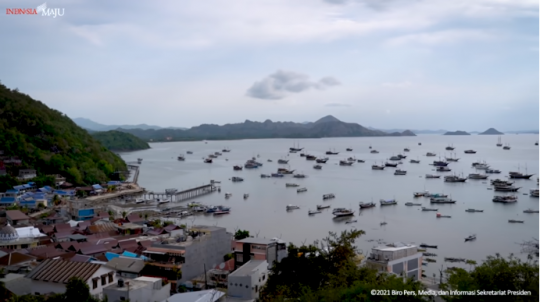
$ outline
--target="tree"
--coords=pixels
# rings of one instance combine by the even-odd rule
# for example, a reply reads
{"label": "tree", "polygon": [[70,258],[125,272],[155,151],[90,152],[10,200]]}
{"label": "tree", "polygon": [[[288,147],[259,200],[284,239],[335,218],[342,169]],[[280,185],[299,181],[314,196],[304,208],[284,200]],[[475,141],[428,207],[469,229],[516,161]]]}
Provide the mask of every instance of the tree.
{"label": "tree", "polygon": [[89,286],[81,279],[77,277],[71,277],[68,281],[66,285],[65,297],[67,301],[72,301],[83,302],[89,301],[91,298]]}
{"label": "tree", "polygon": [[125,219],[127,215],[127,212],[123,211],[121,214],[123,219]]}
{"label": "tree", "polygon": [[[537,261],[522,261],[511,254],[508,258],[504,258],[497,254],[494,256],[488,256],[484,262],[469,272],[461,268],[457,268],[447,271],[447,281],[439,286],[443,290],[474,291],[478,290],[485,291],[517,291],[522,290],[531,292],[531,295],[521,295],[517,296],[509,295],[504,297],[504,301],[538,301],[539,297],[539,267]],[[454,295],[442,297],[447,301],[469,301],[471,297]],[[494,296],[476,296],[474,301],[492,301]]]}
{"label": "tree", "polygon": [[234,238],[237,240],[241,240],[250,237],[249,231],[245,230],[237,230],[234,236]]}

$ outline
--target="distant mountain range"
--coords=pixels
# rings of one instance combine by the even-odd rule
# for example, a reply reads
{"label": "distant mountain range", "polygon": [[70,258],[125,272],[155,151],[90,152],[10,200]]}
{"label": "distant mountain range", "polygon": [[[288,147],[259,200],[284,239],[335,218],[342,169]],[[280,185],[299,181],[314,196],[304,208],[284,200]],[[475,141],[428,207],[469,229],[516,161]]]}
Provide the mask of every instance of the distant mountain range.
{"label": "distant mountain range", "polygon": [[132,134],[146,141],[175,141],[198,140],[219,140],[242,139],[277,138],[312,138],[335,137],[389,136],[415,136],[413,132],[407,131],[389,133],[377,130],[372,130],[355,123],[349,123],[343,122],[330,115],[322,118],[314,122],[301,123],[287,122],[275,122],[268,120],[261,122],[255,122],[247,120],[241,123],[221,125],[209,124],[205,124],[185,130],[171,129],[119,129],[117,130]]}
{"label": "distant mountain range", "polygon": [[[416,134],[444,134],[452,131],[440,129],[438,130],[409,130],[412,132]],[[521,130],[519,131],[506,131],[503,133],[512,134],[520,134],[518,133],[527,134],[539,134],[539,130]],[[369,129],[373,130],[377,130],[389,133],[396,132],[400,132],[405,130],[403,129],[379,129],[372,127],[366,127]],[[481,132],[479,131],[467,131],[468,133],[473,134],[481,134]]]}
{"label": "distant mountain range", "polygon": [[73,118],[72,120],[79,126],[82,128],[93,131],[105,131],[121,129],[138,129],[147,130],[151,129],[155,130],[162,129],[175,129],[184,130],[188,128],[174,127],[170,127],[164,128],[159,126],[143,124],[133,125],[106,125],[95,122],[89,119],[83,118]]}

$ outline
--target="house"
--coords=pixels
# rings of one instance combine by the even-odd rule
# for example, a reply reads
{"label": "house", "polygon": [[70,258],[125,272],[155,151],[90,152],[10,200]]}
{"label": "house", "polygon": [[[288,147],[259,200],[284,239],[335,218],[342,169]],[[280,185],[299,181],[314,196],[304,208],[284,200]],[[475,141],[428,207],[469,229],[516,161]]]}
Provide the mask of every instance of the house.
{"label": "house", "polygon": [[422,276],[422,253],[418,252],[417,246],[409,244],[405,244],[400,242],[395,242],[395,243],[373,248],[372,251],[366,261],[366,266],[381,271],[392,273],[401,276],[411,277],[414,280],[421,280]]}
{"label": "house", "polygon": [[98,194],[99,194],[105,191],[105,190],[102,186],[98,184],[94,184],[93,186],[92,184],[93,193]]}
{"label": "house", "polygon": [[89,287],[91,295],[101,298],[104,287],[108,286],[117,282],[114,270],[99,264],[49,259],[44,261],[37,267],[30,272],[26,277],[31,280],[33,293],[37,295],[51,292],[56,293],[64,293],[66,289],[66,284],[71,277],[77,277],[82,279]]}
{"label": "house", "polygon": [[66,178],[61,175],[58,174],[54,175],[48,175],[51,176],[55,177],[55,184],[56,186],[60,186],[66,182]]}
{"label": "house", "polygon": [[268,262],[265,260],[251,260],[228,276],[228,295],[234,298],[249,300],[250,299],[258,299],[260,291],[268,279]]}
{"label": "house", "polygon": [[19,273],[24,273],[30,270],[36,263],[36,257],[35,257],[17,252],[12,252],[6,255],[5,255],[0,258],[0,268],[5,268],[3,269],[10,272]]}
{"label": "house", "polygon": [[269,239],[265,238],[253,238],[249,237],[235,242],[234,248],[235,270],[251,260],[266,260],[271,267],[274,261],[280,261],[287,256],[287,249],[285,241],[275,238]]}
{"label": "house", "polygon": [[34,247],[38,246],[40,244],[41,238],[46,238],[46,235],[39,232],[39,230],[33,227],[28,227],[14,228],[9,223],[0,229],[0,248],[11,250],[22,249]]}
{"label": "house", "polygon": [[132,234],[142,234],[143,232],[143,226],[138,224],[132,223],[123,223],[120,225],[116,226],[116,227],[120,233],[121,234],[127,235]]}
{"label": "house", "polygon": [[136,224],[142,225],[147,222],[146,221],[146,220],[138,214],[134,213],[129,215],[124,219],[127,221],[131,223]]}
{"label": "house", "polygon": [[30,217],[18,210],[7,210],[6,213],[7,222],[12,225],[14,226],[19,225],[26,225],[29,223]]}
{"label": "house", "polygon": [[70,213],[73,219],[77,221],[80,221],[89,220],[93,218],[95,214],[95,211],[92,202],[89,201],[85,199],[81,199],[77,200],[70,200],[69,202],[71,206],[70,209]]}
{"label": "house", "polygon": [[162,283],[162,279],[149,277],[139,277],[134,279],[125,281],[120,278],[117,283],[109,285],[103,289],[103,295],[107,296],[108,301],[112,302],[127,301],[162,301],[168,299],[170,296],[170,289],[171,285],[170,283],[163,285]]}
{"label": "house", "polygon": [[31,284],[29,280],[25,278],[24,274],[9,273],[7,274],[0,274],[0,283],[3,283],[6,289],[12,294],[18,296],[26,295],[27,294],[31,294],[31,287],[30,289]]}
{"label": "house", "polygon": [[37,177],[37,173],[35,169],[21,169],[19,170],[18,179],[23,180],[31,179]]}
{"label": "house", "polygon": [[3,206],[8,207],[16,204],[17,202],[16,197],[7,196],[3,196],[1,197],[0,198],[0,206]]}
{"label": "house", "polygon": [[145,264],[144,260],[137,258],[117,257],[112,259],[107,262],[106,266],[115,270],[116,270],[117,274],[123,277],[132,279],[141,276],[141,272]]}

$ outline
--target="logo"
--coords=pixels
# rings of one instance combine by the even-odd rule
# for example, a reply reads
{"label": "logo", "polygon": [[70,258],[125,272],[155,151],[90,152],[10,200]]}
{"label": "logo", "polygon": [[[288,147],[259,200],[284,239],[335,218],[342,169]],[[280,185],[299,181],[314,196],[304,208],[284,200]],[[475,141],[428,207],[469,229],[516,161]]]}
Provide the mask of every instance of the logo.
{"label": "logo", "polygon": [[63,16],[65,12],[65,8],[49,8],[47,7],[47,3],[43,3],[43,4],[34,9],[30,8],[16,8],[6,9],[6,14],[9,15],[37,15],[41,13],[41,16],[51,17],[55,18],[58,16]]}

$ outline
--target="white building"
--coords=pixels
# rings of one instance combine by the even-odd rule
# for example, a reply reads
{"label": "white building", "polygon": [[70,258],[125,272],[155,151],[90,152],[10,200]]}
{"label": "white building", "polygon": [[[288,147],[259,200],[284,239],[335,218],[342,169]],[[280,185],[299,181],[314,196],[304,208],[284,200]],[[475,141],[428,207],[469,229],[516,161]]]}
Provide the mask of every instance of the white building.
{"label": "white building", "polygon": [[261,288],[267,282],[269,273],[268,270],[268,262],[265,260],[251,260],[245,264],[228,276],[228,296],[247,300],[254,299],[258,299]]}
{"label": "white building", "polygon": [[168,299],[170,296],[170,288],[171,284],[162,285],[162,278],[144,277],[137,277],[139,278],[125,280],[119,279],[116,284],[112,284],[104,288],[103,289],[103,295],[107,296],[109,302],[129,301],[134,302],[147,302],[162,301]]}
{"label": "white building", "polygon": [[398,275],[413,278],[413,280],[421,280],[422,276],[421,268],[422,266],[422,253],[418,252],[417,246],[409,244],[406,244],[398,242],[384,246],[374,247],[366,261],[366,265],[379,271],[384,271]]}
{"label": "white building", "polygon": [[109,286],[111,283],[116,284],[116,275],[114,270],[106,267],[99,264],[67,261],[61,260],[47,259],[29,273],[26,277],[32,281],[31,287],[34,294],[57,293],[64,293],[66,290],[66,284],[71,277],[77,277],[86,282],[89,287],[91,295],[101,298],[104,287]]}

